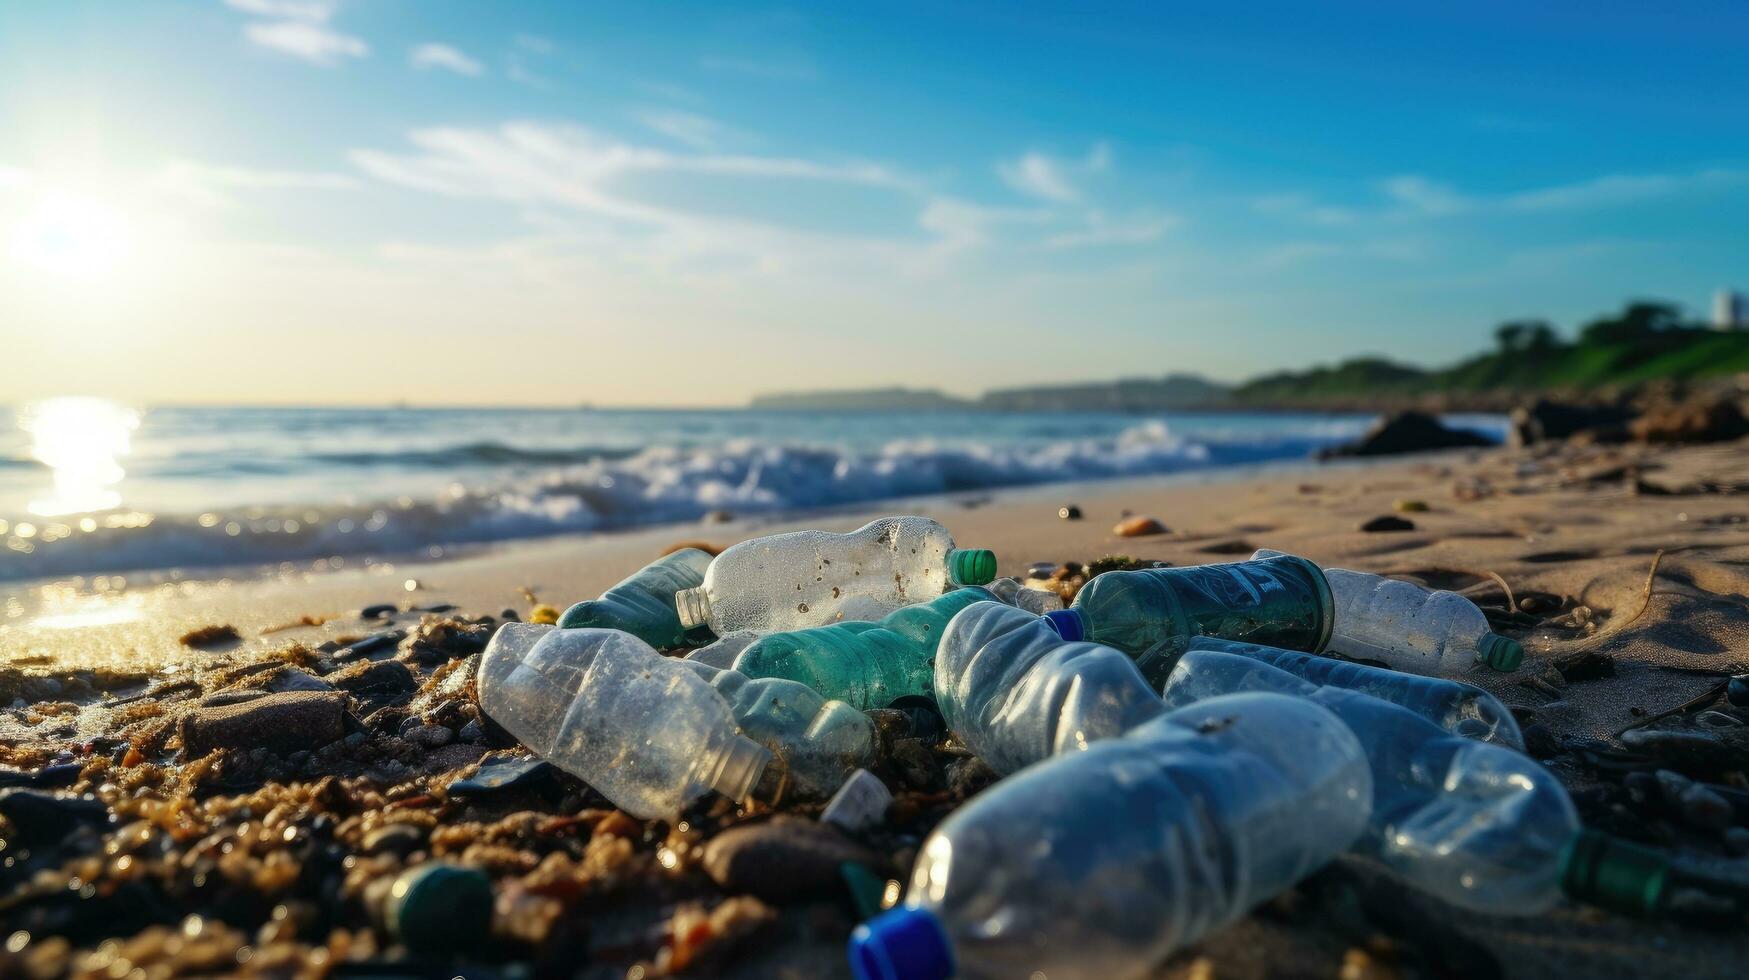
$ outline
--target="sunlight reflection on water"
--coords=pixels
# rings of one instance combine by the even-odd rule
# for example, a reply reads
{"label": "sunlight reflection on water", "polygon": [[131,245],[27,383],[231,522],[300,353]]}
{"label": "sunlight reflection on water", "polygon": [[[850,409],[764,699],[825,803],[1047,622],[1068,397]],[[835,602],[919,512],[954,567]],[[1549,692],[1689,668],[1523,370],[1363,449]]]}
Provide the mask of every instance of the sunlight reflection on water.
{"label": "sunlight reflection on water", "polygon": [[138,411],[105,399],[92,397],[56,397],[29,405],[19,414],[18,425],[32,437],[31,455],[52,470],[53,487],[49,495],[32,499],[28,509],[38,516],[54,516],[112,509],[120,505],[121,497],[115,488],[126,474],[118,461],[130,452],[131,436],[141,420]]}

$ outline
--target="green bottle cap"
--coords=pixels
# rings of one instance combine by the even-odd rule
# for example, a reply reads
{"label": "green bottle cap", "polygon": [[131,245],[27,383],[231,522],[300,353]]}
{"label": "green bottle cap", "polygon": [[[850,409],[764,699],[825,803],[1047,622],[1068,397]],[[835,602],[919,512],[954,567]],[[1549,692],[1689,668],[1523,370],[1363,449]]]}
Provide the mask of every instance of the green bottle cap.
{"label": "green bottle cap", "polygon": [[997,560],[994,552],[986,549],[955,549],[949,553],[949,565],[950,579],[954,584],[964,586],[982,586],[994,581],[997,575]]}
{"label": "green bottle cap", "polygon": [[450,951],[466,944],[482,941],[489,931],[495,902],[489,878],[480,870],[447,863],[433,862],[410,869],[397,879],[391,888],[387,918],[388,930],[413,951]]}
{"label": "green bottle cap", "polygon": [[1661,852],[1590,830],[1582,830],[1569,843],[1562,857],[1562,886],[1567,895],[1577,901],[1632,915],[1650,915],[1660,911],[1667,895],[1670,873],[1669,863]]}
{"label": "green bottle cap", "polygon": [[1523,647],[1518,641],[1492,633],[1487,633],[1478,642],[1479,659],[1492,669],[1503,672],[1510,672],[1518,669],[1524,657]]}

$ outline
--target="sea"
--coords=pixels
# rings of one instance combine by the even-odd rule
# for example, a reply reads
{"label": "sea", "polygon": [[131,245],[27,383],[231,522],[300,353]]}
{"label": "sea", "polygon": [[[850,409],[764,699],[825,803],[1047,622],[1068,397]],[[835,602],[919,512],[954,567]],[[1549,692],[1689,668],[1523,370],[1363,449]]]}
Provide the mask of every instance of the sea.
{"label": "sea", "polygon": [[[71,396],[0,410],[0,581],[141,571],[340,563],[359,556],[440,555],[446,549],[498,541],[698,520],[712,514],[777,515],[899,498],[971,492],[1008,487],[1192,472],[1301,459],[1363,433],[1373,415],[1299,413],[1001,413],[975,412],[259,407],[142,407]],[[1489,416],[1453,416],[1446,422],[1500,438],[1506,420]]]}

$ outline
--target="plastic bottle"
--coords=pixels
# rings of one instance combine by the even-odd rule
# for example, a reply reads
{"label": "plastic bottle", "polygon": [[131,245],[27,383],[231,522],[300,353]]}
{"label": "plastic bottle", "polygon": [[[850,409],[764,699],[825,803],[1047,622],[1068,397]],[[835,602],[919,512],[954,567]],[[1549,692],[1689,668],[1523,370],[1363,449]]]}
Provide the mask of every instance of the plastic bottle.
{"label": "plastic bottle", "polygon": [[744,628],[767,633],[803,629],[844,620],[876,620],[901,607],[941,595],[951,585],[982,585],[995,578],[996,556],[983,549],[957,549],[949,532],[935,521],[919,517],[887,517],[844,535],[812,530],[756,538],[728,548],[712,561],[700,586],[679,592],[675,598],[679,621],[687,629],[707,624],[718,636]]}
{"label": "plastic bottle", "polygon": [[1060,980],[1111,980],[1147,976],[1173,952],[1231,922],[1327,862],[1362,832],[1371,799],[1370,773],[1355,736],[1324,708],[1302,699],[1251,693],[1206,701],[1158,718],[1128,734],[1030,768],[997,784],[948,817],[923,845],[904,904],[857,928],[850,942],[851,965],[858,980],[938,980],[955,975],[975,980],[1039,976]]}
{"label": "plastic bottle", "polygon": [[1055,592],[1027,587],[1018,580],[1010,577],[993,580],[987,587],[998,600],[1039,615],[1064,608],[1064,604],[1060,595]]}
{"label": "plastic bottle", "polygon": [[1190,652],[1206,650],[1243,656],[1276,667],[1313,684],[1348,689],[1402,706],[1455,734],[1522,750],[1524,746],[1521,730],[1511,713],[1497,698],[1482,689],[1459,681],[1385,669],[1323,656],[1210,637],[1200,637],[1190,642]]}
{"label": "plastic bottle", "polygon": [[710,683],[681,660],[665,658],[640,639],[620,631],[589,628],[536,630],[532,624],[511,623],[500,628],[482,656],[478,677],[481,707],[490,718],[541,756],[588,783],[621,809],[642,819],[671,818],[712,789],[740,802],[749,798],[772,756],[766,748],[737,732],[732,710]]}
{"label": "plastic bottle", "polygon": [[[704,678],[728,704],[741,733],[771,751],[773,760],[753,794],[762,799],[824,799],[833,794],[851,773],[872,763],[877,742],[873,723],[867,715],[840,700],[829,700],[804,684],[777,678],[750,678],[736,671],[716,668],[697,661],[683,660],[679,663]],[[782,784],[765,785],[775,779],[785,779]]]}
{"label": "plastic bottle", "polygon": [[732,669],[735,660],[747,647],[761,638],[763,634],[748,630],[741,630],[721,637],[707,645],[691,651],[685,656],[685,660],[701,663],[721,669]]}
{"label": "plastic bottle", "polygon": [[[1324,569],[1335,609],[1328,649],[1354,659],[1379,661],[1397,670],[1430,675],[1461,676],[1479,663],[1503,672],[1517,670],[1525,654],[1519,642],[1492,632],[1485,614],[1465,597],[1449,591],[1429,590],[1415,584],[1378,575],[1342,569]],[[1254,559],[1286,557],[1277,551],[1259,550]]]}
{"label": "plastic bottle", "polygon": [[944,722],[973,751],[999,773],[1009,773],[1062,752],[1083,749],[1091,742],[1118,736],[1164,712],[1162,701],[1131,659],[1119,651],[1096,643],[1064,641],[1044,619],[1013,607],[989,601],[970,604],[946,626],[934,664],[933,693]]}
{"label": "plastic bottle", "polygon": [[1246,562],[1103,573],[1083,586],[1069,609],[1045,614],[1065,640],[1088,640],[1114,647],[1135,658],[1149,682],[1157,687],[1193,637],[1203,635],[1256,642],[1307,652],[1321,652],[1329,639],[1332,609],[1330,592],[1319,569],[1312,562],[1290,555]]}
{"label": "plastic bottle", "polygon": [[693,548],[684,548],[661,557],[611,588],[597,599],[578,602],[567,609],[559,619],[560,628],[608,628],[622,630],[659,649],[708,644],[714,637],[708,628],[682,626],[675,609],[675,594],[701,585],[712,558],[707,552]]}
{"label": "plastic bottle", "polygon": [[964,587],[898,610],[875,623],[847,623],[768,635],[746,648],[735,661],[732,668],[750,677],[782,677],[805,684],[826,697],[841,700],[862,709],[883,708],[902,697],[932,693],[935,657],[947,623],[960,611],[973,603],[992,600],[994,595],[980,587]]}
{"label": "plastic bottle", "polygon": [[1331,710],[1356,734],[1366,754],[1372,772],[1373,806],[1366,832],[1355,849],[1378,860],[1413,885],[1457,905],[1493,914],[1531,915],[1551,907],[1561,896],[1568,851],[1581,831],[1577,814],[1563,786],[1545,767],[1517,751],[1452,734],[1406,708],[1355,691],[1314,684],[1250,657],[1196,648],[1182,656],[1164,688],[1164,703],[1173,708],[1242,691],[1267,691],[1304,696]]}

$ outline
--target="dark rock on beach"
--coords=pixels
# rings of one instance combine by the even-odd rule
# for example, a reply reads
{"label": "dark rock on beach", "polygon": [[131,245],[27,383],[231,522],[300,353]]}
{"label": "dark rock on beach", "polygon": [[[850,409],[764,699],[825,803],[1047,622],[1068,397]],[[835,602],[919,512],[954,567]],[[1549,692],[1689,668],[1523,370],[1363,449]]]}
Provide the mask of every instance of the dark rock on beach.
{"label": "dark rock on beach", "polygon": [[288,692],[262,696],[234,704],[201,707],[181,719],[180,732],[186,757],[193,758],[218,750],[260,748],[284,754],[300,750],[313,750],[345,736],[345,697],[338,693],[310,692]]}
{"label": "dark rock on beach", "polygon": [[1319,451],[1319,458],[1366,457],[1458,448],[1488,447],[1495,444],[1492,440],[1471,431],[1448,428],[1432,415],[1408,410],[1388,417],[1376,423],[1356,442]]}

